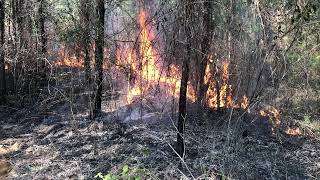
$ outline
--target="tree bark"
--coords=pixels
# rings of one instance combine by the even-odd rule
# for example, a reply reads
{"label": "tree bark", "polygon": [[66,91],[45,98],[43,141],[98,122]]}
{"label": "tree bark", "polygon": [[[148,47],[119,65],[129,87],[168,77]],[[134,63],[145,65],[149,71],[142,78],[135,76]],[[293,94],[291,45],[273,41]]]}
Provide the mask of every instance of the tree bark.
{"label": "tree bark", "polygon": [[192,34],[191,23],[192,23],[191,19],[192,15],[191,16],[192,10],[192,0],[188,0],[186,5],[185,8],[186,17],[184,26],[186,35],[186,42],[187,40],[186,49],[187,55],[184,59],[182,73],[180,90],[179,101],[178,125],[177,141],[176,150],[179,155],[179,156],[183,158],[185,153],[184,136],[185,121],[186,117],[187,95],[187,88],[189,76],[189,62],[190,64],[192,54],[191,49],[191,39]]}
{"label": "tree bark", "polygon": [[25,4],[24,0],[18,0],[16,1],[17,19],[17,26],[18,28],[20,49],[25,49],[27,47],[26,44],[26,38],[24,36],[24,31],[25,31],[24,27],[25,27],[23,23],[26,18],[25,15],[25,11],[24,4]]}
{"label": "tree bark", "polygon": [[4,49],[4,45],[5,41],[4,37],[5,33],[5,2],[4,0],[0,0],[0,104],[4,104],[6,101],[6,82],[5,63],[5,59],[4,54],[5,56]]}
{"label": "tree bark", "polygon": [[83,38],[82,41],[84,53],[84,60],[85,74],[85,78],[86,84],[88,87],[91,83],[91,76],[90,57],[90,46],[91,42],[90,33],[90,5],[91,1],[89,0],[82,0],[81,3],[80,7],[81,15],[81,22]]}
{"label": "tree bark", "polygon": [[204,31],[203,38],[201,44],[201,60],[199,68],[200,75],[199,80],[199,86],[197,98],[198,112],[199,120],[198,124],[202,124],[202,118],[203,111],[202,113],[204,103],[205,93],[207,90],[206,86],[207,87],[204,83],[205,70],[209,59],[208,59],[210,48],[210,42],[212,38],[212,3],[209,1],[204,1],[203,4],[204,11],[202,20],[203,22],[203,27]]}
{"label": "tree bark", "polygon": [[40,74],[41,78],[40,83],[41,81],[40,86],[44,86],[45,85],[46,75],[46,61],[45,61],[47,42],[47,38],[45,32],[45,12],[44,14],[45,6],[45,0],[39,0],[40,4],[39,11],[38,9],[39,19],[39,25],[40,41],[40,49],[41,59],[39,65],[40,63]]}
{"label": "tree bark", "polygon": [[187,58],[184,62],[182,73],[181,84],[180,89],[179,106],[178,128],[177,139],[177,143],[176,150],[180,157],[184,157],[185,150],[184,141],[184,133],[186,114],[187,96],[186,97],[187,91],[187,87],[189,76],[189,58]]}
{"label": "tree bark", "polygon": [[104,0],[97,0],[97,14],[98,18],[97,29],[96,48],[95,61],[96,81],[95,85],[96,89],[95,93],[96,92],[94,101],[94,105],[93,114],[92,118],[96,118],[97,114],[101,112],[102,95],[102,91],[103,71],[103,58],[104,38],[104,19],[105,11]]}

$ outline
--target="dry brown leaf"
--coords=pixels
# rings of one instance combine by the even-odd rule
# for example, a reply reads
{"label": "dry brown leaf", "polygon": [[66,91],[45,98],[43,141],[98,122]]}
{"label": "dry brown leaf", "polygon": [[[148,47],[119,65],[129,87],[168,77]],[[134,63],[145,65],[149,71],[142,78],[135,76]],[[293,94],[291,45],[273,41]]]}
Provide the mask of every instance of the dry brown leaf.
{"label": "dry brown leaf", "polygon": [[0,147],[0,155],[4,155],[9,153],[18,151],[20,148],[21,147],[17,141],[16,143],[15,143],[12,145],[8,147]]}
{"label": "dry brown leaf", "polygon": [[0,160],[0,179],[4,178],[5,177],[9,174],[12,169],[12,167],[10,163],[4,160]]}

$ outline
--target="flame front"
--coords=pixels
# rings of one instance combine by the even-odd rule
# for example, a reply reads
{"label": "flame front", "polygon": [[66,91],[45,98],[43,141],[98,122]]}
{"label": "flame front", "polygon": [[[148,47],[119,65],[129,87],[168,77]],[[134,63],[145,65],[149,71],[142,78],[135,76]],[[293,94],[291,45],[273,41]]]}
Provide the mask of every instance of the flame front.
{"label": "flame front", "polygon": [[[151,91],[156,91],[157,88],[165,92],[165,94],[175,98],[179,98],[180,83],[181,75],[180,69],[177,65],[171,64],[166,72],[161,70],[164,66],[160,66],[161,58],[157,55],[157,51],[153,46],[154,34],[151,27],[147,24],[147,14],[144,10],[140,10],[138,17],[138,22],[140,30],[138,38],[138,50],[129,47],[119,48],[116,51],[117,62],[120,67],[126,69],[128,79],[127,102],[130,105],[136,97],[147,98]],[[239,108],[246,109],[248,106],[248,100],[246,96],[244,96],[239,104],[234,103],[232,95],[232,87],[229,83],[229,62],[224,60],[221,64],[221,68],[220,73],[217,66],[212,67],[214,62],[210,54],[208,58],[209,60],[205,69],[204,82],[207,87],[206,98],[207,107],[215,109],[224,107],[227,108]],[[59,51],[59,59],[56,63],[56,65],[60,65],[72,67],[83,67],[83,55],[78,59],[74,56],[67,56],[63,47]],[[196,92],[190,80],[188,83],[187,96],[190,101],[195,102],[196,100]],[[221,79],[217,80],[218,74],[221,74]]]}
{"label": "flame front", "polygon": [[[166,94],[175,98],[179,98],[180,82],[181,77],[179,67],[171,63],[167,74],[162,72],[160,68],[164,68],[157,64],[160,60],[160,59],[155,48],[153,46],[154,33],[147,23],[147,15],[145,11],[141,10],[138,16],[138,22],[140,29],[139,37],[138,39],[139,49],[137,52],[132,48],[127,48],[117,49],[116,55],[119,65],[129,70],[127,73],[130,80],[127,95],[127,101],[130,105],[137,96],[144,97],[153,89],[153,90],[160,86],[162,90],[166,92]],[[229,62],[225,61],[222,64],[221,77],[221,81],[215,81],[214,77],[217,76],[218,68],[215,66],[215,74],[212,74],[210,65],[213,62],[210,57],[210,63],[207,64],[205,72],[204,82],[208,87],[206,95],[206,99],[207,105],[211,108],[217,109],[219,107],[224,107],[228,108],[235,107],[232,96],[232,86],[228,84],[229,78],[229,74],[228,70],[229,66]],[[59,52],[59,60],[55,63],[58,65],[62,65],[72,67],[83,67],[83,56],[79,60],[74,56],[70,57],[65,54],[64,47]],[[196,100],[196,94],[191,82],[188,82],[187,96],[190,101],[195,102]],[[237,106],[245,109],[247,102],[242,102]],[[124,58],[126,62],[122,62]],[[220,85],[219,89],[217,89],[218,85]],[[124,53],[124,57],[121,55]]]}

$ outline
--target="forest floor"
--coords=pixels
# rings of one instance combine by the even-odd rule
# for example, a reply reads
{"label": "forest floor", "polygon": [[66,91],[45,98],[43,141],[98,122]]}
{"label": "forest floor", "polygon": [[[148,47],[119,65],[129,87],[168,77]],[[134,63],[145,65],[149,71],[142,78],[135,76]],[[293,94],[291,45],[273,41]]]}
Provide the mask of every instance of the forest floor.
{"label": "forest floor", "polygon": [[187,126],[186,139],[186,145],[187,149],[184,161],[175,155],[173,148],[176,135],[174,127],[167,124],[138,124],[126,124],[112,123],[102,117],[93,122],[85,118],[76,117],[79,123],[76,130],[72,121],[60,119],[51,115],[42,118],[38,115],[25,116],[25,111],[17,111],[1,108],[0,154],[12,164],[12,170],[9,175],[9,179],[93,179],[98,172],[105,173],[121,174],[123,166],[129,167],[129,174],[141,177],[143,179],[180,179],[181,177],[203,179],[210,177],[222,177],[234,179],[318,179],[320,175],[320,143],[318,138],[306,136],[282,136],[281,138],[231,135],[226,127],[215,128],[206,126],[193,128],[191,124]]}
{"label": "forest floor", "polygon": [[[5,177],[9,179],[93,179],[99,173],[113,175],[123,178],[130,176],[139,177],[143,179],[267,179],[320,179],[320,142],[319,135],[309,133],[301,135],[290,136],[280,131],[273,135],[257,133],[262,131],[259,127],[252,126],[245,121],[246,115],[241,118],[232,118],[227,114],[217,118],[231,120],[230,123],[224,123],[217,125],[206,124],[202,126],[197,126],[187,119],[185,138],[186,146],[186,155],[183,160],[176,155],[174,149],[176,137],[176,129],[172,120],[159,121],[150,117],[146,121],[120,122],[111,118],[110,114],[106,113],[93,121],[88,119],[86,108],[79,106],[86,100],[79,96],[73,99],[74,108],[70,108],[70,101],[65,98],[57,91],[59,95],[42,100],[42,101],[23,108],[4,106],[0,107],[0,160],[9,162],[11,171]],[[212,122],[212,117],[207,117],[206,121]]]}

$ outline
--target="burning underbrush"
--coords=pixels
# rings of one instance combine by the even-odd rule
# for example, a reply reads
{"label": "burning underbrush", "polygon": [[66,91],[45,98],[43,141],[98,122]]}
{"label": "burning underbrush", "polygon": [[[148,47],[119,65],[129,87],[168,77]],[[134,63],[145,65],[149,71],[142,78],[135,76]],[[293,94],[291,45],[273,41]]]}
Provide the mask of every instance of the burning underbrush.
{"label": "burning underbrush", "polygon": [[[111,51],[105,48],[105,72],[107,77],[111,77],[109,82],[105,81],[104,85],[111,84],[113,88],[108,90],[107,96],[113,93],[119,95],[109,98],[104,103],[103,110],[110,118],[117,119],[121,122],[131,123],[132,122],[145,122],[149,121],[167,124],[172,123],[173,119],[168,117],[175,117],[176,115],[180,88],[181,68],[178,63],[169,63],[158,53],[159,49],[155,48],[156,41],[155,34],[155,30],[150,22],[148,15],[145,10],[140,10],[137,21],[138,27],[137,37],[131,37],[138,40],[134,44],[126,43],[118,44],[114,52],[116,61],[111,64],[109,60]],[[257,123],[263,124],[270,129],[272,134],[276,134],[281,124],[280,111],[274,107],[267,105],[250,105],[251,98],[245,95],[239,96],[238,90],[233,87],[234,82],[230,80],[230,60],[224,59],[214,59],[210,53],[206,65],[204,78],[205,96],[203,104],[207,110],[202,113],[213,112],[229,112],[232,110],[249,114],[258,117],[252,124]],[[73,68],[83,68],[84,60],[82,52],[79,57],[67,55],[62,47],[59,53],[59,59],[56,63],[57,67],[65,66]],[[195,115],[194,119],[199,118],[196,116],[197,92],[198,85],[192,77],[188,83],[187,96],[189,107],[189,114]],[[291,134],[299,133],[298,130],[292,130],[288,129],[286,133]],[[222,116],[219,113],[215,116]],[[90,56],[94,59],[93,55]]]}
{"label": "burning underbrush", "polygon": [[[122,168],[128,166],[133,175],[146,179],[179,179],[184,178],[207,179],[211,178],[240,179],[260,179],[267,177],[278,179],[286,178],[291,179],[306,179],[312,176],[317,176],[320,170],[317,164],[319,160],[319,143],[317,139],[305,135],[305,130],[298,126],[283,127],[279,111],[273,107],[262,104],[258,106],[250,105],[246,108],[220,108],[220,113],[214,108],[207,107],[202,120],[208,122],[205,126],[198,126],[194,123],[197,119],[196,103],[189,99],[185,141],[187,150],[185,160],[181,161],[174,152],[176,136],[175,118],[177,110],[175,105],[171,101],[176,100],[170,96],[167,100],[159,95],[155,95],[156,87],[151,85],[142,96],[133,96],[131,103],[127,102],[127,94],[114,98],[104,100],[103,109],[104,113],[94,121],[88,119],[88,99],[83,96],[85,89],[75,90],[79,83],[78,79],[67,73],[59,82],[63,87],[58,86],[52,89],[51,96],[56,95],[45,100],[37,107],[15,111],[11,109],[5,114],[0,113],[0,135],[5,138],[0,140],[1,148],[6,149],[14,149],[14,152],[6,152],[5,157],[9,157],[13,169],[10,173],[11,179],[65,179],[76,178],[91,179],[98,173],[109,174],[121,174]],[[128,88],[134,86],[127,82],[123,82]],[[78,91],[80,95],[72,94]],[[216,122],[222,122],[218,126]]]}
{"label": "burning underbrush", "polygon": [[[106,60],[105,69],[111,74],[116,86],[114,90],[119,92],[123,96],[121,104],[136,104],[142,101],[156,101],[157,107],[161,109],[163,105],[172,104],[172,106],[176,105],[177,100],[179,96],[181,73],[181,68],[179,64],[169,63],[161,57],[157,50],[154,46],[155,42],[155,35],[154,28],[150,25],[147,13],[142,9],[138,16],[138,37],[131,37],[138,40],[133,47],[129,44],[118,44],[115,53],[116,57],[116,61],[110,64],[109,57],[110,51],[105,50]],[[209,108],[216,110],[221,109],[247,109],[249,105],[249,98],[245,95],[239,98],[233,95],[235,91],[229,79],[229,68],[230,62],[227,60],[214,60],[209,56],[204,77],[205,95],[205,100],[203,104]],[[59,59],[55,64],[58,66],[66,66],[74,68],[79,67],[83,67],[84,62],[83,53],[80,53],[79,59],[74,56],[67,56],[63,47],[59,52]],[[192,79],[188,82],[187,97],[190,103],[195,103],[197,100],[197,88],[198,84]],[[93,55],[90,56],[94,59]]]}

